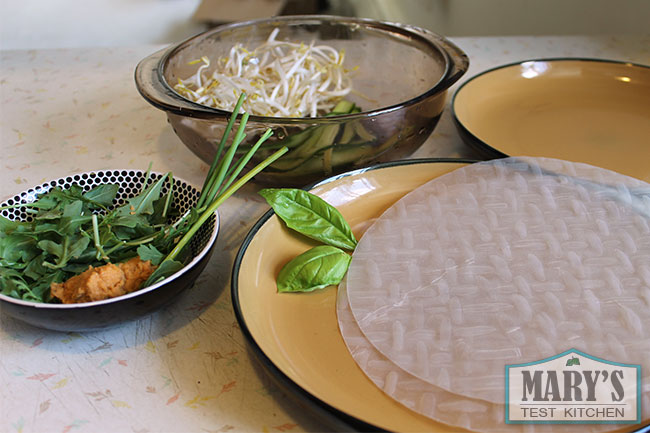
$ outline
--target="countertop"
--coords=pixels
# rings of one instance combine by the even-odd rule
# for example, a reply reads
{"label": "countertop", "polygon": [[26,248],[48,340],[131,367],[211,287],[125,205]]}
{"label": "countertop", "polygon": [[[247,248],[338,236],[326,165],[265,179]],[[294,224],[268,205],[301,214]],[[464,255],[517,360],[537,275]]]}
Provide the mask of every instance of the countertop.
{"label": "countertop", "polygon": [[[0,432],[211,432],[244,431],[276,432],[321,431],[329,428],[319,419],[295,407],[292,402],[259,367],[237,324],[230,299],[230,276],[234,258],[246,233],[268,207],[256,193],[259,186],[250,184],[220,207],[221,225],[217,246],[208,266],[193,288],[180,295],[174,303],[143,319],[106,330],[87,333],[60,333],[34,328],[0,314]],[[155,171],[166,171],[199,186],[208,168],[182,144],[166,121],[166,115],[144,101],[135,88],[133,75],[136,62],[162,47],[157,45],[125,47],[0,52],[0,146],[1,150],[0,191],[1,201],[35,184],[81,171],[116,168],[145,169],[151,161]],[[646,36],[450,38],[470,57],[471,66],[464,80],[490,67],[521,60],[545,57],[579,57],[602,58],[650,64],[650,35]],[[474,157],[473,152],[462,143],[447,109],[432,136],[412,157]]]}

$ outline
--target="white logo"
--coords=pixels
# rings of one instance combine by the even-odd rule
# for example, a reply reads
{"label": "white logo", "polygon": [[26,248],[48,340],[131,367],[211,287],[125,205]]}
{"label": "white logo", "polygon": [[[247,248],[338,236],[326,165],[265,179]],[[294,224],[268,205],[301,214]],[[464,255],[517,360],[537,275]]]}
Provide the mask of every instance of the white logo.
{"label": "white logo", "polygon": [[552,357],[531,363],[506,365],[506,423],[512,424],[531,423],[574,423],[578,424],[641,423],[640,395],[641,391],[640,380],[641,376],[640,365],[623,364],[600,359],[574,349],[572,349]]}

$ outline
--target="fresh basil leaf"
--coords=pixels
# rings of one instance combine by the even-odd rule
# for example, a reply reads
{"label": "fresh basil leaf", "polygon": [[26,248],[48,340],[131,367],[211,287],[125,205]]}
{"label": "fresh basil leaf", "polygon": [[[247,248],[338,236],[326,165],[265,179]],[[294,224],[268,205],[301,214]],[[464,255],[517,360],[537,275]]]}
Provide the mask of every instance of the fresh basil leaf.
{"label": "fresh basil leaf", "polygon": [[327,245],[321,245],[313,248],[301,254],[286,264],[281,270],[277,278],[277,287],[279,292],[307,292],[333,285],[339,284],[347,271],[351,258],[352,257],[339,248]]}
{"label": "fresh basil leaf", "polygon": [[84,198],[103,207],[107,207],[111,206],[117,194],[120,185],[114,184],[104,184],[98,186],[83,194]]}
{"label": "fresh basil leaf", "polygon": [[138,255],[142,261],[147,261],[147,260],[151,261],[152,265],[156,266],[160,264],[160,262],[164,259],[165,255],[158,250],[155,246],[151,245],[140,245],[137,249]]}
{"label": "fresh basil leaf", "polygon": [[286,224],[290,228],[306,236],[330,245],[349,250],[353,250],[357,246],[357,241],[352,232],[351,228],[337,209],[316,195],[300,189],[281,188],[277,189],[262,189],[259,193],[264,198],[275,212]]}

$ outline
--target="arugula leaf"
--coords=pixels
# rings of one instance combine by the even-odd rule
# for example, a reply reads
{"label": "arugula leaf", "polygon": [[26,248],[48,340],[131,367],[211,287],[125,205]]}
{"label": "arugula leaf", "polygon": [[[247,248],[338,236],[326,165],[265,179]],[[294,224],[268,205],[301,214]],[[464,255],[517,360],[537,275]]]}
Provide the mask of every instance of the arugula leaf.
{"label": "arugula leaf", "polygon": [[118,215],[110,219],[110,224],[112,227],[116,227],[135,228],[139,226],[144,226],[148,225],[148,221],[145,216],[132,214],[134,215],[125,214],[127,215]]}
{"label": "arugula leaf", "polygon": [[154,211],[149,221],[153,224],[162,224],[170,220],[174,220],[178,215],[175,208],[167,209],[168,202],[171,202],[172,196],[169,194],[165,194],[160,197],[160,199],[156,200],[153,204]]}
{"label": "arugula leaf", "polygon": [[77,258],[83,253],[90,243],[90,239],[86,237],[79,236],[75,241],[69,244],[65,252],[66,256],[68,260],[72,258]]}
{"label": "arugula leaf", "polygon": [[141,245],[137,248],[137,252],[141,260],[145,261],[150,260],[153,266],[159,265],[164,258],[164,254],[160,252],[157,248],[152,245]]}
{"label": "arugula leaf", "polygon": [[63,208],[63,212],[62,216],[67,217],[80,216],[83,212],[83,202],[80,200],[75,200],[64,204]]}
{"label": "arugula leaf", "polygon": [[50,209],[54,208],[56,206],[64,205],[68,203],[73,201],[82,199],[82,193],[83,191],[78,185],[74,184],[67,189],[63,190],[59,187],[53,188],[45,195],[46,203],[48,199],[53,201],[55,204]]}
{"label": "arugula leaf", "polygon": [[47,302],[51,300],[50,287],[53,282],[61,282],[68,278],[67,274],[60,269],[53,272],[51,271],[43,276],[34,283],[30,285],[29,295],[24,297],[22,299],[39,302]]}
{"label": "arugula leaf", "polygon": [[307,292],[333,285],[339,284],[347,271],[351,258],[352,257],[339,248],[327,245],[313,247],[313,248],[301,254],[286,264],[281,270],[277,278],[277,287],[279,292]]}
{"label": "arugula leaf", "polygon": [[105,208],[111,206],[116,196],[119,189],[119,185],[115,184],[104,184],[96,187],[87,192],[82,195],[85,199],[97,204]]}
{"label": "arugula leaf", "polygon": [[51,282],[62,281],[62,273],[59,271],[45,275],[35,282],[28,284],[23,275],[15,270],[10,268],[0,267],[0,293],[13,297],[26,300],[39,302],[48,301],[50,297],[49,294],[49,289]]}
{"label": "arugula leaf", "polygon": [[4,233],[5,234],[9,234],[15,230],[20,224],[21,226],[20,222],[10,220],[6,217],[0,216],[0,238],[2,238]]}
{"label": "arugula leaf", "polygon": [[46,210],[42,212],[39,212],[37,216],[34,218],[37,220],[55,220],[61,218],[63,212],[59,209],[52,209],[50,210]]}
{"label": "arugula leaf", "polygon": [[30,207],[34,207],[43,210],[51,210],[56,208],[60,204],[61,200],[60,194],[57,194],[62,191],[60,187],[56,187],[48,191],[45,195],[41,196],[38,200],[34,202],[29,204]]}
{"label": "arugula leaf", "polygon": [[180,262],[175,260],[164,260],[152,274],[148,279],[145,285],[145,287],[156,283],[172,275],[178,271],[183,268],[184,265]]}
{"label": "arugula leaf", "polygon": [[42,224],[37,224],[30,227],[26,227],[26,230],[22,233],[37,236],[45,234],[49,232],[54,233],[58,233],[58,224],[52,223],[40,223]]}
{"label": "arugula leaf", "polygon": [[51,270],[43,266],[43,260],[31,260],[27,266],[24,271],[24,275],[34,280],[38,280]]}
{"label": "arugula leaf", "polygon": [[60,244],[51,240],[40,240],[37,245],[40,248],[47,253],[59,259],[63,256],[63,246]]}
{"label": "arugula leaf", "polygon": [[0,256],[4,262],[27,262],[37,255],[36,242],[34,238],[30,236],[19,234],[13,235],[1,238],[3,240],[0,244]]}
{"label": "arugula leaf", "polygon": [[4,267],[0,267],[0,287],[0,293],[7,294],[17,289],[18,286],[22,286],[27,287],[27,285],[23,278],[21,273],[13,269]]}
{"label": "arugula leaf", "polygon": [[140,194],[128,200],[126,204],[117,209],[115,213],[118,215],[139,215],[143,214],[150,215],[154,213],[153,203],[160,198],[160,195],[163,184],[167,178],[167,176],[162,176],[162,177],[150,185]]}
{"label": "arugula leaf", "polygon": [[79,236],[75,238],[65,236],[62,244],[59,244],[50,240],[42,240],[38,242],[38,246],[51,255],[57,258],[54,265],[52,265],[44,260],[43,265],[55,269],[61,268],[67,265],[68,261],[72,258],[77,257],[83,253],[90,242],[90,238],[83,236]]}
{"label": "arugula leaf", "polygon": [[91,221],[91,215],[76,215],[74,216],[67,216],[61,217],[57,226],[57,232],[62,235],[73,234],[78,233],[80,228],[85,224]]}
{"label": "arugula leaf", "polygon": [[353,250],[358,245],[350,227],[338,210],[316,195],[300,189],[285,188],[275,189],[270,188],[261,190],[259,194],[263,196],[276,213],[286,224],[290,228],[306,236],[330,245],[349,250]]}

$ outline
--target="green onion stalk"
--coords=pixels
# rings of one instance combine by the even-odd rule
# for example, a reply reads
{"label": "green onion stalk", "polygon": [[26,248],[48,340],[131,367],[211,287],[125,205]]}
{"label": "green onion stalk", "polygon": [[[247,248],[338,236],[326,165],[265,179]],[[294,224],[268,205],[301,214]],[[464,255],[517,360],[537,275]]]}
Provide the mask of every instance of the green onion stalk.
{"label": "green onion stalk", "polygon": [[179,268],[176,259],[204,223],[213,215],[220,205],[260,172],[274,162],[288,151],[288,147],[282,147],[247,172],[241,175],[246,165],[260,147],[272,134],[272,129],[268,129],[247,152],[234,163],[233,161],[238,148],[245,138],[245,128],[250,114],[245,113],[241,116],[238,129],[228,150],[224,154],[224,148],[246,95],[242,93],[239,98],[230,118],[216,152],[203,185],[199,198],[195,207],[198,217],[174,247],[161,262],[157,269],[142,286],[146,287],[168,276]]}

